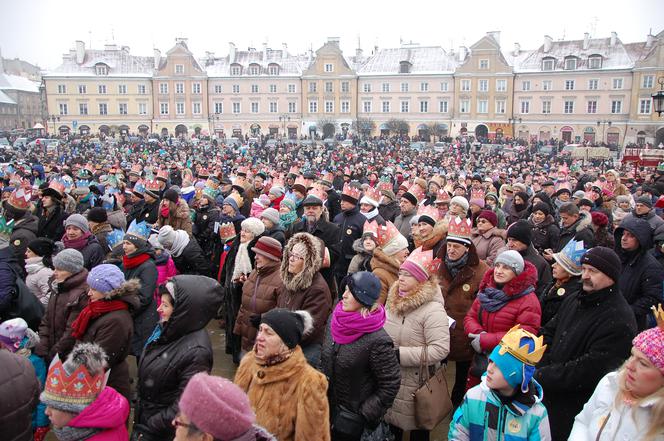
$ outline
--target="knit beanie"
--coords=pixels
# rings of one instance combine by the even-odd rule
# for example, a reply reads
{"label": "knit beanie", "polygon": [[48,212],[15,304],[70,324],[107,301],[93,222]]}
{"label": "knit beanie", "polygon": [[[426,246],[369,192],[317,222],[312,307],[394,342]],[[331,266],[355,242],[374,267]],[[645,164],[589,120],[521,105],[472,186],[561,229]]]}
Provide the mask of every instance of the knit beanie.
{"label": "knit beanie", "polygon": [[246,219],[241,222],[241,228],[252,233],[256,237],[260,236],[265,231],[265,227],[263,223],[257,218],[251,217]]}
{"label": "knit beanie", "polygon": [[498,223],[497,215],[492,211],[488,210],[482,210],[478,216],[477,219],[481,218],[486,220],[490,223],[495,227]]}
{"label": "knit beanie", "polygon": [[252,251],[274,261],[281,261],[282,257],[282,244],[277,240],[271,237],[267,236],[263,236],[259,238],[254,247],[252,247]]}
{"label": "knit beanie", "polygon": [[104,294],[108,294],[112,291],[119,288],[125,281],[124,273],[115,265],[111,264],[101,264],[94,267],[89,273],[87,278],[87,282],[90,288]]}
{"label": "knit beanie", "polygon": [[633,347],[642,352],[660,371],[664,376],[664,311],[661,304],[656,308],[652,307],[657,320],[657,326],[646,330],[637,335],[632,341]]}
{"label": "knit beanie", "polygon": [[373,273],[365,271],[358,271],[347,277],[347,285],[352,295],[359,303],[368,308],[372,307],[378,299],[380,294],[381,286],[380,280]]}
{"label": "knit beanie", "polygon": [[29,242],[27,247],[34,253],[38,256],[42,257],[46,256],[50,256],[53,254],[55,245],[53,241],[47,238],[39,237]]}
{"label": "knit beanie", "polygon": [[55,269],[66,271],[72,274],[77,274],[84,269],[84,259],[82,254],[77,250],[70,247],[59,252],[53,259],[53,265]]}
{"label": "knit beanie", "polygon": [[523,220],[519,220],[510,226],[507,231],[507,238],[512,238],[517,240],[530,247],[532,240],[532,227],[527,221]]}
{"label": "knit beanie", "polygon": [[270,208],[265,209],[260,215],[261,219],[266,219],[274,224],[275,226],[279,224],[279,212],[275,209],[270,207]]}
{"label": "knit beanie", "polygon": [[467,199],[465,197],[461,196],[454,196],[450,201],[450,205],[452,204],[456,204],[460,206],[466,211],[469,209],[469,203]]}
{"label": "knit beanie", "polygon": [[189,380],[179,400],[179,411],[186,415],[193,424],[202,431],[211,435],[216,439],[226,441],[234,440],[250,430],[255,421],[256,417],[246,394],[231,381],[221,377],[210,375],[204,372],[199,372]]}
{"label": "knit beanie", "polygon": [[284,191],[281,187],[277,186],[275,186],[270,188],[269,193],[270,194],[277,198],[278,198],[284,195]]}
{"label": "knit beanie", "polygon": [[284,206],[286,207],[291,211],[295,211],[297,207],[296,208],[296,204],[293,200],[286,198],[285,199],[281,201],[280,206]]}
{"label": "knit beanie", "polygon": [[592,223],[597,226],[599,227],[603,227],[608,225],[608,220],[609,222],[608,216],[602,212],[596,211],[595,212],[591,212]]}
{"label": "knit beanie", "polygon": [[27,322],[23,319],[19,317],[11,319],[5,321],[0,324],[0,349],[3,345],[12,352],[16,352],[20,348],[22,340],[26,335],[27,330],[29,330]]}
{"label": "knit beanie", "polygon": [[179,197],[177,191],[172,188],[169,188],[169,189],[165,191],[163,195],[163,199],[167,200],[174,203],[175,205],[178,201]]}
{"label": "knit beanie", "polygon": [[618,195],[616,199],[616,203],[618,204],[623,203],[631,203],[630,196],[624,195]]}
{"label": "knit beanie", "polygon": [[72,214],[65,220],[64,224],[65,230],[69,226],[73,226],[78,228],[85,233],[90,232],[89,225],[86,218],[80,214]]}
{"label": "knit beanie", "polygon": [[507,250],[509,251],[504,251],[498,255],[495,261],[495,264],[501,263],[509,267],[518,276],[523,272],[525,263],[521,255],[517,251],[513,250]]}
{"label": "knit beanie", "polygon": [[533,206],[532,211],[533,213],[537,211],[540,211],[546,215],[544,216],[551,214],[551,209],[549,205],[543,202],[539,202]]}
{"label": "knit beanie", "polygon": [[168,225],[163,225],[160,229],[158,233],[158,241],[167,249],[171,248],[176,237],[176,233],[172,226]]}
{"label": "knit beanie", "polygon": [[271,327],[289,349],[295,348],[300,342],[303,336],[309,333],[313,328],[313,319],[307,310],[292,311],[281,308],[275,308],[261,315],[261,322]]}
{"label": "knit beanie", "polygon": [[108,217],[107,213],[105,209],[101,207],[94,207],[89,210],[87,216],[88,221],[99,223],[108,222]]}
{"label": "knit beanie", "polygon": [[597,246],[592,248],[586,252],[581,260],[581,264],[586,264],[592,266],[613,280],[617,283],[619,281],[620,273],[622,269],[622,265],[619,257],[614,251],[606,247]]}
{"label": "knit beanie", "polygon": [[229,205],[233,208],[235,212],[239,212],[239,208],[236,199],[231,196],[229,196],[225,198],[223,202],[224,205]]}
{"label": "knit beanie", "polygon": [[636,203],[639,203],[644,205],[650,208],[654,207],[653,206],[652,198],[649,196],[644,195],[637,198]]}
{"label": "knit beanie", "polygon": [[408,192],[404,192],[401,197],[406,199],[407,200],[413,205],[417,206],[418,202],[417,198],[412,194]]}

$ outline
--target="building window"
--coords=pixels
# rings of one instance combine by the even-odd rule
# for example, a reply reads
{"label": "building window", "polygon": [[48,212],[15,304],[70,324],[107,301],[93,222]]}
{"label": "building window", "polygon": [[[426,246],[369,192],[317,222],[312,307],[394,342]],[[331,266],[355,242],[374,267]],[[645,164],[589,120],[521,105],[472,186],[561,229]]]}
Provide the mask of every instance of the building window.
{"label": "building window", "polygon": [[440,83],[440,90],[443,92],[447,92],[449,89],[449,85],[447,81],[444,81]]}
{"label": "building window", "polygon": [[614,78],[612,81],[612,88],[615,90],[622,89],[623,87],[623,79],[621,78]]}
{"label": "building window", "polygon": [[88,107],[87,103],[79,103],[79,114],[82,115],[88,115]]}
{"label": "building window", "polygon": [[522,91],[528,91],[530,90],[530,86],[531,84],[529,80],[524,80],[526,81],[522,81]]}
{"label": "building window", "polygon": [[107,92],[106,85],[98,85],[98,93],[101,94],[106,94]]}
{"label": "building window", "polygon": [[411,65],[411,63],[407,61],[402,61],[401,60],[400,65],[399,73],[410,73]]}
{"label": "building window", "polygon": [[232,76],[237,76],[241,75],[241,67],[239,66],[231,66],[230,72]]}
{"label": "building window", "polygon": [[400,104],[400,109],[401,113],[409,113],[409,101],[401,101]]}
{"label": "building window", "polygon": [[107,75],[108,73],[108,67],[105,65],[97,65],[96,68],[96,74],[99,75]]}
{"label": "building window", "polygon": [[317,113],[318,111],[318,102],[315,100],[310,100],[309,103],[309,113]]}
{"label": "building window", "polygon": [[233,93],[237,94],[240,93],[240,86],[239,84],[236,84],[232,85],[232,93]]}
{"label": "building window", "polygon": [[420,113],[428,113],[428,106],[429,102],[427,101],[420,101]]}
{"label": "building window", "polygon": [[506,112],[506,101],[504,100],[496,100],[495,105],[496,103],[495,109],[496,107],[495,113],[498,114],[505,114]]}
{"label": "building window", "polygon": [[575,81],[573,80],[566,80],[565,83],[565,90],[574,90],[575,86]]}
{"label": "building window", "polygon": [[324,70],[326,73],[330,73],[333,72],[333,64],[331,63],[326,63],[324,66]]}
{"label": "building window", "polygon": [[288,112],[291,113],[296,113],[297,109],[296,102],[289,102],[288,105]]}
{"label": "building window", "polygon": [[288,84],[288,93],[296,93],[296,85],[294,84]]}
{"label": "building window", "polygon": [[140,84],[137,86],[137,90],[138,94],[144,95],[147,93],[146,90],[146,85],[142,84]]}
{"label": "building window", "polygon": [[587,102],[587,112],[588,114],[592,114],[597,113],[597,101],[595,100],[591,100]]}
{"label": "building window", "polygon": [[420,92],[427,92],[429,89],[428,85],[429,86],[427,82],[421,82],[420,85]]}
{"label": "building window", "polygon": [[593,57],[589,57],[589,68],[592,69],[600,69],[602,66],[602,58],[597,56]]}
{"label": "building window", "polygon": [[138,103],[138,111],[139,115],[147,115],[147,104],[145,103]]}
{"label": "building window", "polygon": [[64,103],[60,103],[59,106],[59,114],[62,115],[68,115],[68,104]]}
{"label": "building window", "polygon": [[483,92],[488,92],[488,80],[484,79],[480,79],[478,83],[478,91]]}
{"label": "building window", "polygon": [[371,83],[364,83],[363,86],[363,92],[368,93],[372,92],[371,91]]}
{"label": "building window", "polygon": [[554,60],[549,58],[550,59],[543,59],[542,62],[542,70],[545,71],[550,71],[554,70],[554,64],[555,66]]}
{"label": "building window", "polygon": [[270,84],[269,87],[269,93],[276,93],[277,91],[277,85],[275,84]]}
{"label": "building window", "polygon": [[622,100],[612,100],[611,105],[611,113],[614,114],[618,114],[622,113]]}
{"label": "building window", "polygon": [[372,110],[372,105],[371,101],[363,101],[363,112],[366,113],[370,113]]}
{"label": "building window", "polygon": [[175,74],[183,74],[184,72],[184,65],[180,64],[176,64],[175,67]]}
{"label": "building window", "polygon": [[[403,82],[400,85],[400,91],[403,92],[408,92],[409,90],[409,83]],[[441,89],[442,87],[442,82],[441,84]]]}
{"label": "building window", "polygon": [[487,70],[489,67],[489,60],[487,59],[480,59],[479,62],[479,69],[483,70]]}
{"label": "building window", "polygon": [[525,100],[520,102],[520,113],[523,114],[528,114],[530,109],[530,101]]}
{"label": "building window", "polygon": [[466,92],[471,90],[471,80],[461,80],[461,91]]}
{"label": "building window", "polygon": [[326,100],[325,103],[325,113],[333,113],[334,111],[334,101],[328,100]]}
{"label": "building window", "polygon": [[222,93],[222,86],[220,85],[214,85],[214,92],[215,94],[219,94]]}
{"label": "building window", "polygon": [[259,113],[259,103],[257,102],[251,102],[250,106],[251,112],[252,113]]}
{"label": "building window", "polygon": [[259,86],[256,84],[252,84],[251,87],[251,93],[259,93]]}
{"label": "building window", "polygon": [[642,88],[652,88],[654,84],[654,76],[652,75],[645,75],[643,76],[642,77]]}
{"label": "building window", "polygon": [[574,113],[574,101],[570,100],[565,100],[564,103],[564,113],[566,114],[570,114]]}
{"label": "building window", "polygon": [[106,103],[100,103],[99,106],[99,114],[102,115],[107,115],[108,113],[108,108]]}
{"label": "building window", "polygon": [[650,114],[651,112],[651,105],[652,101],[651,97],[646,99],[641,99],[639,103],[639,114]]}
{"label": "building window", "polygon": [[178,94],[184,94],[184,83],[176,83],[175,86],[175,93]]}
{"label": "building window", "polygon": [[328,93],[332,93],[333,91],[333,82],[329,81],[326,81],[325,84],[325,92]]}
{"label": "building window", "polygon": [[386,93],[389,92],[390,92],[390,83],[382,83],[382,92]]}
{"label": "building window", "polygon": [[118,113],[121,115],[127,115],[128,113],[128,107],[127,103],[119,103],[118,106]]}
{"label": "building window", "polygon": [[78,89],[79,94],[85,94],[87,93],[87,89],[86,85],[80,85],[79,84]]}
{"label": "building window", "polygon": [[599,80],[597,79],[590,79],[588,82],[588,89],[591,90],[598,90],[598,84]]}
{"label": "building window", "polygon": [[346,101],[341,101],[341,113],[350,113],[350,101],[348,101],[344,100]]}
{"label": "building window", "polygon": [[389,113],[390,111],[390,101],[382,101],[381,106],[381,111],[384,113]]}
{"label": "building window", "polygon": [[577,65],[577,59],[574,57],[569,57],[565,59],[565,70],[575,70]]}
{"label": "building window", "polygon": [[253,75],[254,76],[259,75],[260,71],[260,67],[255,65],[251,65],[249,68],[249,75]]}
{"label": "building window", "polygon": [[202,107],[200,102],[193,102],[192,105],[192,113],[195,115],[200,115],[202,112]]}
{"label": "building window", "polygon": [[279,73],[279,67],[275,65],[270,65],[268,68],[268,74],[271,75],[278,75]]}
{"label": "building window", "polygon": [[460,100],[460,102],[459,109],[460,113],[470,113],[470,100]]}
{"label": "building window", "polygon": [[443,100],[439,101],[439,112],[442,113],[448,113],[449,109],[449,104],[447,100]]}
{"label": "building window", "polygon": [[503,79],[500,79],[496,80],[496,91],[499,92],[506,92],[507,88],[507,80]]}
{"label": "building window", "polygon": [[269,112],[272,113],[277,113],[278,111],[278,103],[276,102],[270,102],[269,105]]}
{"label": "building window", "polygon": [[232,108],[233,114],[240,114],[241,110],[241,107],[239,102],[233,102],[232,104]]}
{"label": "building window", "polygon": [[195,94],[201,94],[201,83],[199,83],[195,82],[197,83],[192,83],[192,93]]}
{"label": "building window", "polygon": [[345,81],[341,82],[341,92],[344,93],[349,93],[350,91],[350,84],[348,81]]}
{"label": "building window", "polygon": [[176,115],[184,115],[185,113],[185,103],[183,102],[177,102],[176,105]]}
{"label": "building window", "polygon": [[214,113],[217,114],[222,114],[223,112],[223,103],[221,102],[215,102],[214,105]]}
{"label": "building window", "polygon": [[317,83],[313,81],[310,81],[309,84],[309,93],[316,93],[317,89]]}
{"label": "building window", "polygon": [[168,83],[160,83],[159,88],[159,93],[162,94],[168,94]]}
{"label": "building window", "polygon": [[485,114],[488,113],[488,101],[486,100],[478,100],[477,103],[477,112],[481,114]]}
{"label": "building window", "polygon": [[542,113],[545,114],[550,114],[551,112],[551,101],[547,100],[543,101],[542,102]]}
{"label": "building window", "polygon": [[167,103],[160,103],[160,114],[163,115],[168,115],[169,113],[169,104]]}
{"label": "building window", "polygon": [[544,91],[548,91],[552,90],[552,81],[550,80],[546,80],[542,81],[542,90]]}

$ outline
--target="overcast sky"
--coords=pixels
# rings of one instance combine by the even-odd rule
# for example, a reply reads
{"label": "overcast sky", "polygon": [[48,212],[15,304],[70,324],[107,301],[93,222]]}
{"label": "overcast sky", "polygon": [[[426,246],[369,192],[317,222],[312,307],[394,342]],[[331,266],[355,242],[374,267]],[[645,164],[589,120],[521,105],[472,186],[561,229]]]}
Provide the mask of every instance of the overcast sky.
{"label": "overcast sky", "polygon": [[623,42],[644,41],[650,28],[655,35],[664,29],[664,0],[634,0],[628,1],[582,0],[527,1],[521,0],[406,0],[334,0],[330,1],[220,0],[91,0],[0,0],[0,50],[4,58],[18,57],[47,69],[60,65],[62,54],[73,48],[75,40],[84,40],[86,47],[101,48],[108,43],[130,46],[132,54],[150,56],[154,46],[164,52],[173,47],[175,37],[188,37],[190,49],[199,57],[209,50],[222,57],[228,53],[228,42],[233,41],[239,49],[260,48],[266,40],[270,48],[278,48],[286,41],[290,52],[297,53],[320,47],[329,36],[340,36],[342,49],[350,56],[359,43],[367,55],[375,47],[398,47],[400,40],[427,45],[439,45],[447,50],[463,45],[470,46],[488,31],[501,30],[501,46],[511,49],[516,41],[525,49],[540,47],[545,33],[556,39],[581,39],[585,31],[596,37],[607,37],[615,30]]}

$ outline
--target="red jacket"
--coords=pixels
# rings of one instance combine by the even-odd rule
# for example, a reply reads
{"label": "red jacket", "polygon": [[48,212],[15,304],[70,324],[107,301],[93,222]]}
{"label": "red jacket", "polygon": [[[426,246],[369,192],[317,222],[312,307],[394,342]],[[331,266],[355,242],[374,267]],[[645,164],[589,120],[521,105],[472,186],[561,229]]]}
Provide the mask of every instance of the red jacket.
{"label": "red jacket", "polygon": [[[464,329],[467,334],[478,334],[485,332],[480,338],[480,345],[483,351],[489,352],[498,345],[504,334],[518,323],[524,329],[536,335],[539,333],[541,321],[541,306],[534,289],[528,294],[510,301],[497,311],[491,313],[482,308],[482,325],[478,319],[478,315],[480,307],[479,295],[474,301],[469,311],[464,318]],[[524,261],[524,271],[505,285],[502,291],[509,296],[516,296],[529,287],[535,287],[538,279],[537,270],[530,262]],[[485,273],[479,288],[479,293],[488,287],[497,288],[493,275],[495,269],[491,268]]]}

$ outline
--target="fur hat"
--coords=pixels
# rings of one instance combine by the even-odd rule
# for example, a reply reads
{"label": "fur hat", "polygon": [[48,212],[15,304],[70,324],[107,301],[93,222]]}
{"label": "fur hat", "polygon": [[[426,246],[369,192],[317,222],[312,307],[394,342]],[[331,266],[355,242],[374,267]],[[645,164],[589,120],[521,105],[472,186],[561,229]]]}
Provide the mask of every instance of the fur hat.
{"label": "fur hat", "polygon": [[163,195],[163,199],[167,200],[175,204],[178,202],[179,196],[176,190],[172,188],[169,188],[169,189],[165,191]]}
{"label": "fur hat", "polygon": [[305,310],[292,311],[281,308],[275,308],[261,315],[261,322],[271,327],[289,349],[292,349],[301,343],[302,337],[310,333],[313,329],[313,319],[310,313]]}
{"label": "fur hat", "polygon": [[450,200],[450,204],[456,204],[460,206],[465,210],[463,211],[468,211],[469,207],[469,203],[467,199],[465,197],[461,196],[455,196]]}
{"label": "fur hat", "polygon": [[261,220],[257,218],[251,217],[246,219],[241,222],[241,228],[247,231],[252,233],[256,238],[265,232],[265,227]]}
{"label": "fur hat", "polygon": [[87,216],[88,221],[99,223],[108,222],[108,217],[107,213],[105,209],[101,207],[94,207],[89,210]]}

